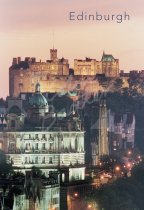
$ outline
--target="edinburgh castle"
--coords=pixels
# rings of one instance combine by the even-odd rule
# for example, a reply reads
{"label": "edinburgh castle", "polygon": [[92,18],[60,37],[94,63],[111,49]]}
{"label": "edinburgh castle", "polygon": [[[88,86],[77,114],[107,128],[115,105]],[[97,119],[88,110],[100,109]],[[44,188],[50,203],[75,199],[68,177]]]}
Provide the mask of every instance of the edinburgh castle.
{"label": "edinburgh castle", "polygon": [[87,58],[84,60],[74,59],[74,69],[69,69],[69,63],[68,59],[63,58],[59,59],[57,55],[57,49],[50,49],[50,59],[45,62],[40,61],[36,61],[36,58],[31,57],[27,57],[22,61],[20,57],[14,58],[11,66],[9,69],[9,78],[10,96],[16,97],[22,92],[35,92],[35,84],[39,81],[41,85],[41,92],[67,92],[76,89],[76,87],[80,87],[81,90],[89,92],[96,92],[99,90],[103,90],[97,79],[97,76],[103,76],[109,78],[119,78],[119,60],[115,58],[111,55],[103,53],[101,60],[100,62],[95,59]]}

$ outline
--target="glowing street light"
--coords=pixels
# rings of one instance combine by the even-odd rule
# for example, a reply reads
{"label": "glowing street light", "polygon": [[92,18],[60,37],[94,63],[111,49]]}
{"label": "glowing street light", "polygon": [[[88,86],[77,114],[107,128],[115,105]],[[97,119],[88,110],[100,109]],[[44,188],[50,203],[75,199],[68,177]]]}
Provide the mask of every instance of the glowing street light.
{"label": "glowing street light", "polygon": [[74,197],[78,197],[78,193],[76,191],[74,194]]}
{"label": "glowing street light", "polygon": [[127,167],[130,168],[131,166],[130,162],[129,164],[128,162]]}
{"label": "glowing street light", "polygon": [[115,169],[117,172],[120,171],[120,167],[118,166],[116,166]]}
{"label": "glowing street light", "polygon": [[91,209],[92,207],[92,205],[90,204],[88,204],[88,209]]}
{"label": "glowing street light", "polygon": [[104,179],[104,176],[102,175],[101,174],[100,179]]}
{"label": "glowing street light", "polygon": [[129,149],[128,154],[129,155],[133,154],[132,153]]}

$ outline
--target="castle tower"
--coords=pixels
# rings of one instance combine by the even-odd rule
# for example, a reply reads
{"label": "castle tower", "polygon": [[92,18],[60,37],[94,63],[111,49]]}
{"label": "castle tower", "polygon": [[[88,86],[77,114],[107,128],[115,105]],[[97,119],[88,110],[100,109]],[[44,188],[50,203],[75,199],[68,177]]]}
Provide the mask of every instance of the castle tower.
{"label": "castle tower", "polygon": [[99,118],[99,157],[103,156],[104,155],[109,155],[109,150],[108,135],[108,120],[106,103],[105,99],[102,99],[100,102]]}
{"label": "castle tower", "polygon": [[57,49],[50,49],[50,59],[53,61],[57,60]]}
{"label": "castle tower", "polygon": [[102,73],[105,74],[106,77],[118,77],[119,75],[119,60],[114,58],[113,55],[109,54],[106,54],[103,50],[102,60],[101,58],[102,66]]}

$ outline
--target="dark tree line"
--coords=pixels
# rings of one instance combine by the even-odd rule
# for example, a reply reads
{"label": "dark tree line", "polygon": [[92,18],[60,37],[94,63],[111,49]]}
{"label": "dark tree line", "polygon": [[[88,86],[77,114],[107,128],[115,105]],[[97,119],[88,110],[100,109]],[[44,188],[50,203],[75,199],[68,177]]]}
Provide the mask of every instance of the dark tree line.
{"label": "dark tree line", "polygon": [[98,206],[99,210],[143,210],[144,208],[144,162],[141,162],[141,163],[133,168],[131,173],[131,177],[127,177],[119,179],[111,184],[108,184],[97,190],[92,191],[91,195],[87,196],[90,198],[88,198],[89,202],[93,203],[96,202]]}

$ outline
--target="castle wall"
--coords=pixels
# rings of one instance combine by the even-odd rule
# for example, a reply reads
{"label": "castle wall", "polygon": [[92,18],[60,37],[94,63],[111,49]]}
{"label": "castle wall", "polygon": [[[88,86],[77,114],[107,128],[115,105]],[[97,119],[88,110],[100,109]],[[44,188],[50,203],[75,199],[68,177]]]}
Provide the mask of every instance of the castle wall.
{"label": "castle wall", "polygon": [[[75,89],[79,83],[81,91],[94,92],[96,92],[104,89],[99,85],[98,81],[93,78],[82,80],[82,78],[78,79],[75,78],[71,80],[70,77],[64,76],[56,76],[48,75],[46,71],[41,72],[35,71],[37,72],[32,71],[22,70],[15,70],[15,73],[12,69],[12,74],[10,74],[10,84],[11,88],[10,91],[10,95],[16,97],[18,96],[20,92],[34,92],[35,90],[35,84],[39,81],[41,85],[41,92],[67,92]],[[13,78],[13,72],[15,75]]]}
{"label": "castle wall", "polygon": [[75,59],[74,62],[74,74],[77,75],[91,75],[102,74],[102,63],[101,61],[97,61],[94,59],[90,59],[86,58],[86,60],[79,60]]}
{"label": "castle wall", "polygon": [[109,61],[111,62],[105,61],[103,61],[102,64],[102,71],[105,75],[107,77],[118,77],[119,75],[119,63],[118,59],[115,59],[115,61]]}
{"label": "castle wall", "polygon": [[107,55],[103,54],[102,60],[98,61],[95,59],[86,58],[85,60],[81,60],[75,59],[74,62],[74,76],[72,80],[70,79],[69,74],[69,65],[68,60],[63,58],[59,59],[57,57],[57,49],[50,49],[50,56],[51,60],[47,60],[46,62],[36,62],[35,58],[26,57],[22,62],[20,57],[13,59],[12,65],[9,70],[9,90],[10,96],[16,97],[22,92],[34,92],[35,86],[38,80],[41,84],[41,92],[66,92],[71,91],[79,85],[82,91],[90,92],[94,92],[103,91],[103,87],[99,85],[99,82],[95,78],[96,74],[105,74],[106,77],[112,77],[114,78],[119,76],[119,60],[114,58],[112,55]]}

